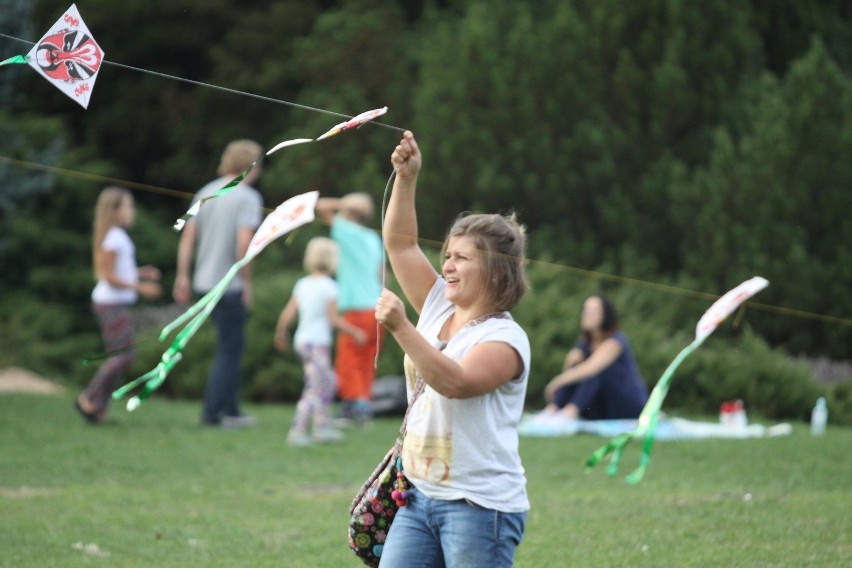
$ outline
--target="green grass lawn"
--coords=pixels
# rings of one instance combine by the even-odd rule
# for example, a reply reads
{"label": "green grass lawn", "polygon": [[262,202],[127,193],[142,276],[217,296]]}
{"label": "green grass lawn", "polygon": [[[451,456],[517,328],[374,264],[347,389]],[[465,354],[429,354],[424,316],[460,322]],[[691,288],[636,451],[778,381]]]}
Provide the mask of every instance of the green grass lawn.
{"label": "green grass lawn", "polygon": [[[199,403],[153,399],[132,414],[113,406],[114,423],[96,428],[83,423],[72,408],[72,396],[0,395],[0,566],[155,566],[160,567],[209,566],[361,566],[346,544],[348,506],[356,490],[394,440],[400,418],[379,419],[370,431],[349,431],[344,445],[293,449],[283,443],[294,407],[277,405],[246,407],[260,421],[257,427],[237,432],[198,427]],[[811,438],[805,424],[795,424],[793,435],[774,439],[657,442],[646,477],[637,487],[607,476],[605,464],[585,475],[581,462],[606,439],[582,435],[565,438],[521,438],[521,448],[532,506],[516,567],[611,566],[852,566],[852,430],[830,427],[824,438]],[[621,475],[637,464],[638,446],[629,447],[622,461]]]}

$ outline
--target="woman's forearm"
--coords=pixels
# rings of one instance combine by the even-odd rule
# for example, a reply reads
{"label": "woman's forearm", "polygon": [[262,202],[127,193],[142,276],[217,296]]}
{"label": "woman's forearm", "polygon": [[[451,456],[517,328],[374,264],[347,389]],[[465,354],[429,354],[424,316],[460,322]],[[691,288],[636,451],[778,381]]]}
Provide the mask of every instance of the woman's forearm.
{"label": "woman's forearm", "polygon": [[383,235],[388,254],[417,245],[418,227],[415,206],[415,198],[417,178],[413,177],[396,177],[385,216]]}

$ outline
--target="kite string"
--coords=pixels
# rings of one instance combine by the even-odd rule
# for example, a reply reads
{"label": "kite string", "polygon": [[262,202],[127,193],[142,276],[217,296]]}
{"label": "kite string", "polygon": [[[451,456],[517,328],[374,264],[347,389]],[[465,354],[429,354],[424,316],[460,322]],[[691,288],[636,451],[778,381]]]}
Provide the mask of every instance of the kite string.
{"label": "kite string", "polygon": [[[313,107],[292,102],[281,99],[274,98],[209,83],[201,82],[186,78],[163,73],[107,60],[103,60],[104,65],[105,64],[154,76],[183,82],[197,86],[209,88],[229,93],[248,97],[301,109],[348,119],[353,118],[354,115],[348,115],[324,109]],[[387,128],[401,132],[405,132],[405,129],[392,125],[376,121],[370,121],[374,124]],[[36,43],[2,33],[0,33],[1,37],[32,45]]]}
{"label": "kite string", "polygon": [[[381,279],[382,289],[386,288],[387,275],[384,239],[384,229],[385,213],[387,198],[391,185],[396,173],[395,168],[391,173],[387,181],[384,189],[380,212],[380,222],[381,230],[380,239],[382,240],[381,253]],[[377,320],[376,325],[377,334],[376,335],[376,353],[374,361],[374,369],[378,369],[378,363],[381,343],[380,324]]]}

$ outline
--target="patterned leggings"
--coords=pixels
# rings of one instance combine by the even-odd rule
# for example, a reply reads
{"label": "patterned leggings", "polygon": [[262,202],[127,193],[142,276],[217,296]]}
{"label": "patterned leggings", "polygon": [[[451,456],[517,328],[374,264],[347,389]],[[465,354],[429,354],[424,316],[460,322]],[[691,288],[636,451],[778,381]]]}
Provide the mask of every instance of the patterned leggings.
{"label": "patterned leggings", "polygon": [[307,433],[308,426],[311,421],[314,429],[327,425],[329,407],[333,401],[337,379],[331,364],[329,345],[320,345],[304,344],[296,346],[296,350],[302,360],[304,367],[304,388],[296,407],[296,411],[292,427],[293,432],[301,434]]}
{"label": "patterned leggings", "polygon": [[116,388],[117,379],[127,371],[135,358],[133,319],[128,305],[109,305],[92,303],[92,309],[99,322],[106,352],[111,355],[101,365],[84,392],[84,396],[93,404],[97,413],[104,413],[110,401],[112,391]]}

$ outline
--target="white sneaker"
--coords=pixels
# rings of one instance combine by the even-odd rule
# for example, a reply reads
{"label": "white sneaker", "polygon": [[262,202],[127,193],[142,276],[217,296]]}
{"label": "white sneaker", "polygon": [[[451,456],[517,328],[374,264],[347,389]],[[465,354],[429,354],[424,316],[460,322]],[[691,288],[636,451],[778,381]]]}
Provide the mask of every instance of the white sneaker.
{"label": "white sneaker", "polygon": [[333,443],[342,442],[344,439],[344,434],[339,430],[328,427],[323,427],[314,430],[312,438],[315,443]]}
{"label": "white sneaker", "polygon": [[537,413],[530,415],[529,422],[536,424],[547,424],[558,423],[561,419],[561,418],[558,412],[551,412],[546,410],[542,410]]}
{"label": "white sneaker", "polygon": [[344,417],[331,418],[331,423],[335,428],[340,429],[344,429],[353,426],[353,419]]}
{"label": "white sneaker", "polygon": [[287,444],[292,447],[307,447],[312,445],[313,443],[310,437],[305,433],[291,433],[287,436]]}
{"label": "white sneaker", "polygon": [[240,415],[236,416],[223,416],[220,423],[221,428],[226,429],[237,429],[241,428],[252,427],[256,425],[257,421],[253,416],[245,415]]}

